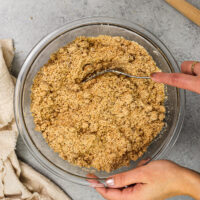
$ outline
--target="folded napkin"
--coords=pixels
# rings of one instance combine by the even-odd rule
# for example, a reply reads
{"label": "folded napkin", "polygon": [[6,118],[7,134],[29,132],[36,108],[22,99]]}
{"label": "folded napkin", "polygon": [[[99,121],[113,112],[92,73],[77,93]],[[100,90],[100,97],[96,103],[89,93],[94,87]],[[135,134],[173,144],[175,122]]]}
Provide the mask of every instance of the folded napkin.
{"label": "folded napkin", "polygon": [[15,153],[15,149],[18,133],[15,122],[14,118],[13,105],[13,98],[15,81],[13,77],[9,74],[10,66],[14,56],[14,52],[13,43],[11,39],[0,40],[0,199],[11,200],[70,200],[70,198],[59,188],[53,183],[42,175],[37,172],[26,164],[18,160]]}

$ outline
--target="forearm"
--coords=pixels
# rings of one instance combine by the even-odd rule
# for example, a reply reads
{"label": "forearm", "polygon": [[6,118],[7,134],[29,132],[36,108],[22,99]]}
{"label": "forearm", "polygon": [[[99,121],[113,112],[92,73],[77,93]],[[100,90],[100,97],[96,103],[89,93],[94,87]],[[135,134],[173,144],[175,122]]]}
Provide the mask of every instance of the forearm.
{"label": "forearm", "polygon": [[185,169],[185,177],[186,183],[185,183],[186,185],[185,189],[186,195],[188,195],[192,197],[197,200],[200,200],[200,174],[196,172],[191,170]]}

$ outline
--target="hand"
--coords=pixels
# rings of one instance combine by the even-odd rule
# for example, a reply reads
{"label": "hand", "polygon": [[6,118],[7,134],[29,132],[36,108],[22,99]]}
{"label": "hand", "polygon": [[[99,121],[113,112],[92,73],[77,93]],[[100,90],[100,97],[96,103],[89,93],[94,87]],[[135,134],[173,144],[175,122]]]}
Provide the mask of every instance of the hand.
{"label": "hand", "polygon": [[200,94],[200,62],[199,62],[194,65],[193,72],[192,71],[192,64],[195,62],[193,61],[184,61],[181,65],[181,72],[183,73],[166,73],[160,72],[154,73],[151,75],[151,79],[157,82],[163,83],[166,84],[180,88],[186,89]]}
{"label": "hand", "polygon": [[[194,197],[192,198],[200,199],[200,193],[199,195],[200,185],[200,175],[197,173],[182,167],[172,162],[164,160],[159,161],[154,161],[144,166],[140,166],[130,171],[115,175],[109,178],[106,182],[109,188],[102,187],[103,185],[94,180],[88,180],[91,184],[105,199],[110,200],[163,200],[170,197],[178,195],[188,195]],[[123,188],[128,185],[132,185],[127,188]],[[90,175],[91,178],[95,176]],[[124,189],[116,189],[118,188],[122,188]]]}

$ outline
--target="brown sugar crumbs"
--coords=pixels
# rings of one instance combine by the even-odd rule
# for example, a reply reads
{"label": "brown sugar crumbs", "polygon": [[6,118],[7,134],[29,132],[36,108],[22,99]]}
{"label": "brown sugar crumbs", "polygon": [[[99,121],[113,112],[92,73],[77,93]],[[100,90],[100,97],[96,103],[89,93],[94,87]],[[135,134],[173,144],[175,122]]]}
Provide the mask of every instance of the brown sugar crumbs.
{"label": "brown sugar crumbs", "polygon": [[108,68],[114,69],[119,68],[128,73],[139,76],[149,76],[153,72],[160,71],[152,58],[144,48],[135,42],[127,40],[121,37],[114,37],[102,35],[97,37],[79,37],[65,46],[59,49],[56,53],[52,54],[48,63],[43,66],[37,74],[32,87],[31,100],[31,111],[35,121],[36,130],[42,132],[44,138],[51,148],[62,158],[73,164],[83,167],[91,167],[109,172],[120,167],[129,165],[131,160],[137,160],[146,150],[149,145],[162,129],[164,124],[165,112],[164,102],[165,96],[163,84],[155,83],[149,79],[144,80],[124,77],[109,73],[84,83],[81,82],[87,75]]}

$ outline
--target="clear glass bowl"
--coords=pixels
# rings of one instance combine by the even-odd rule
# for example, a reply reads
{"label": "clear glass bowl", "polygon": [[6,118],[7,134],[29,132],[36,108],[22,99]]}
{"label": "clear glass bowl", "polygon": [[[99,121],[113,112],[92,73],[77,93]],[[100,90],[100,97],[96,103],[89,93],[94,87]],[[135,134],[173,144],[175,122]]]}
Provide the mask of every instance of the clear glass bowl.
{"label": "clear glass bowl", "polygon": [[[32,50],[25,61],[19,74],[15,91],[15,100],[14,104],[15,110],[15,115],[18,128],[21,135],[30,152],[46,170],[66,180],[69,180],[80,184],[87,185],[86,176],[88,172],[95,174],[102,180],[111,175],[131,169],[135,167],[139,160],[135,162],[131,162],[130,166],[121,168],[110,173],[83,168],[72,165],[66,161],[62,160],[57,153],[53,152],[42,137],[42,135],[34,130],[34,125],[33,118],[30,111],[30,96],[33,79],[38,71],[48,60],[51,54],[60,48],[73,40],[78,36],[96,36],[101,35],[122,36],[127,39],[135,41],[146,48],[157,64],[160,69],[165,72],[179,72],[179,69],[172,55],[162,42],[149,32],[140,26],[125,20],[100,17],[95,18],[87,18],[72,22],[57,30],[42,39]],[[173,87],[166,86],[166,94],[168,97],[165,103],[167,109],[166,116],[166,125],[160,134],[152,143],[145,154],[140,159],[150,158],[153,160],[160,158],[166,150],[169,150],[174,144],[180,132],[184,116],[185,96],[184,91]]]}

